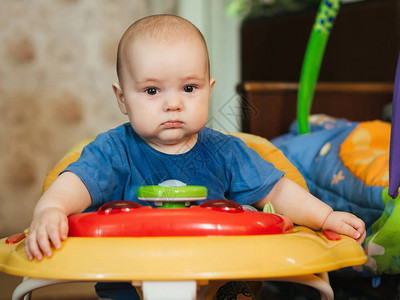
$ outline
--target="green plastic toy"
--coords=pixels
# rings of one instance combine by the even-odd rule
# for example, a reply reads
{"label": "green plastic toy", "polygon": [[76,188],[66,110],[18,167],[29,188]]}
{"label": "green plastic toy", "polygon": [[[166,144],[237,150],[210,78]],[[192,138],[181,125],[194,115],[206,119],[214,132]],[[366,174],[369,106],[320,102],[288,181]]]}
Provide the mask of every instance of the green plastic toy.
{"label": "green plastic toy", "polygon": [[308,119],[316,85],[321,65],[322,60],[325,50],[327,41],[335,19],[340,7],[340,0],[322,0],[311,33],[302,67],[300,82],[298,96],[298,105],[297,110],[299,133],[304,134],[309,133],[309,128]]}

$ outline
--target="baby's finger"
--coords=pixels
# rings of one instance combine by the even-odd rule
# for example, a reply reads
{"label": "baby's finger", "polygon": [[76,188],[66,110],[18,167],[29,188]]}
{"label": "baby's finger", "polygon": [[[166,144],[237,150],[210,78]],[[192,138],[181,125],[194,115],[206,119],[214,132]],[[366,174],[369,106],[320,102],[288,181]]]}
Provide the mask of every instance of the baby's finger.
{"label": "baby's finger", "polygon": [[[48,234],[48,238],[51,242],[53,245],[55,249],[59,249],[61,247],[61,243],[60,234],[58,226],[57,226],[51,225],[53,226],[48,226],[47,232]],[[48,253],[51,256],[52,253],[50,252],[45,252],[47,256],[49,256]]]}
{"label": "baby's finger", "polygon": [[345,235],[349,236],[357,240],[361,237],[361,233],[355,229],[352,225],[346,223],[342,223],[340,227],[339,228],[338,232]]}
{"label": "baby's finger", "polygon": [[25,251],[29,260],[32,260],[33,259],[33,255],[30,248],[29,243],[28,236],[25,241]]}
{"label": "baby's finger", "polygon": [[43,253],[44,254],[48,257],[50,257],[52,256],[52,252],[50,244],[49,237],[46,231],[47,230],[42,229],[41,231],[37,233],[37,241],[40,248]]}
{"label": "baby's finger", "polygon": [[351,226],[359,233],[359,237],[355,239],[361,244],[364,240],[366,236],[365,228],[365,224],[364,223],[361,219],[354,217],[351,221],[349,225]]}
{"label": "baby's finger", "polygon": [[354,217],[351,221],[350,225],[354,227],[354,228],[358,230],[361,230],[366,227],[365,226],[364,222],[360,219],[356,217]]}
{"label": "baby's finger", "polygon": [[360,244],[362,244],[364,241],[366,237],[366,232],[365,231],[361,234],[360,238],[357,239],[357,242]]}
{"label": "baby's finger", "polygon": [[26,246],[25,246],[28,257],[31,261],[34,258],[39,261],[43,258],[42,252],[40,250],[38,243],[37,244],[36,234],[33,233],[29,233],[26,240]]}
{"label": "baby's finger", "polygon": [[67,239],[69,227],[68,228],[68,223],[67,221],[65,222],[61,222],[60,229],[60,237],[62,241],[63,239],[63,241]]}
{"label": "baby's finger", "polygon": [[25,251],[27,256],[29,260],[32,260],[33,258],[33,256],[30,251],[27,245],[27,242],[25,245]]}

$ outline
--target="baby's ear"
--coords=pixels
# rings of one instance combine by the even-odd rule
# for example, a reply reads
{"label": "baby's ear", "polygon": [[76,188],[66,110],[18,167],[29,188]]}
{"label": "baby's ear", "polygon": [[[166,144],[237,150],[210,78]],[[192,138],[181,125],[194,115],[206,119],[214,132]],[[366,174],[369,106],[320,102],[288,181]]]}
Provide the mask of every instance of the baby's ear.
{"label": "baby's ear", "polygon": [[216,81],[215,78],[210,78],[210,82],[211,92],[213,89]]}
{"label": "baby's ear", "polygon": [[118,105],[120,109],[120,110],[123,114],[127,115],[127,109],[125,105],[125,101],[123,91],[119,83],[115,82],[112,85],[113,90],[115,95],[117,99]]}

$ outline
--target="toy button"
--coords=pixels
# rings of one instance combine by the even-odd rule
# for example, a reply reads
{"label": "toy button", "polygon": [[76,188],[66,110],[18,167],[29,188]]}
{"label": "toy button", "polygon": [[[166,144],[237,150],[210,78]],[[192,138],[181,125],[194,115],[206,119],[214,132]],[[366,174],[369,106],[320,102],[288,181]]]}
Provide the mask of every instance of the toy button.
{"label": "toy button", "polygon": [[336,232],[329,230],[325,230],[324,229],[323,234],[328,240],[337,241],[341,239],[340,235]]}
{"label": "toy button", "polygon": [[230,212],[242,212],[244,211],[242,206],[235,202],[227,200],[219,199],[215,199],[217,200],[210,200],[203,203],[199,206],[208,209],[219,211]]}
{"label": "toy button", "polygon": [[7,243],[5,244],[15,244],[19,242],[25,238],[26,237],[25,233],[18,233],[16,234],[15,234],[7,238],[5,242]]}
{"label": "toy button", "polygon": [[121,200],[119,201],[113,201],[105,204],[101,206],[98,210],[99,213],[102,214],[106,215],[119,213],[124,212],[129,212],[133,210],[134,209],[142,207],[143,206],[136,202],[128,201]]}

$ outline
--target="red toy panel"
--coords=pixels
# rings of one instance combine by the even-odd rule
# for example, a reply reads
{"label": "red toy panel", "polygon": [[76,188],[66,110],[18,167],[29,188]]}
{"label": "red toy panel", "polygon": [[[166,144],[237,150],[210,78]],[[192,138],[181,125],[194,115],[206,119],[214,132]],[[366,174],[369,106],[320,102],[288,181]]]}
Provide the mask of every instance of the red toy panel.
{"label": "red toy panel", "polygon": [[96,212],[73,215],[69,217],[69,237],[151,237],[174,236],[249,235],[256,235],[279,234],[284,233],[292,228],[293,224],[288,218],[279,215],[245,210],[239,205],[231,201],[219,200],[205,202],[200,206],[193,206],[189,208],[169,209],[156,209],[149,206],[141,206],[134,202],[120,201],[108,203]]}

